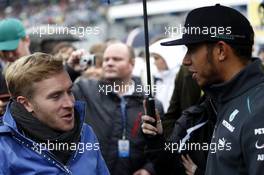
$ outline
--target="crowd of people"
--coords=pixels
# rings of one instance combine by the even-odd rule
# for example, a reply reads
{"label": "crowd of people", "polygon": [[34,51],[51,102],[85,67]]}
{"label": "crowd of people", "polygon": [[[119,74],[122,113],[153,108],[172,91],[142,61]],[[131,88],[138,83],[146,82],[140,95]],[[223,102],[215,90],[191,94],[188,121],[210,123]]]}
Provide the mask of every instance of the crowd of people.
{"label": "crowd of people", "polygon": [[[97,43],[88,49],[77,48],[67,41],[60,41],[50,47],[51,52],[30,52],[30,39],[21,21],[14,18],[7,18],[0,21],[0,115],[0,175],[56,174],[127,175],[204,175],[228,174],[233,175],[261,175],[264,168],[263,136],[264,132],[264,121],[262,114],[264,107],[261,101],[264,95],[263,87],[264,83],[263,61],[263,47],[259,48],[259,58],[253,58],[254,32],[247,18],[235,9],[217,4],[218,5],[196,8],[188,13],[184,26],[205,29],[218,28],[218,34],[185,32],[181,39],[173,40],[161,36],[152,41],[149,47],[152,64],[157,70],[152,76],[156,116],[146,116],[146,98],[150,93],[143,77],[136,76],[132,73],[139,68],[135,66],[136,55],[133,47],[115,39]],[[141,55],[142,62],[146,59]]]}

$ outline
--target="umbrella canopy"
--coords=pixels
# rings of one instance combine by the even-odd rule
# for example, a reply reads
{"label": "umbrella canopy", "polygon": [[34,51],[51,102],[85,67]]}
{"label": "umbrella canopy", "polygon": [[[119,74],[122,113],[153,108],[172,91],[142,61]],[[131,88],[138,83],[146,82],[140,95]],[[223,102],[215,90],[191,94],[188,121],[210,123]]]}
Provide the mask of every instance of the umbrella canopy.
{"label": "umbrella canopy", "polygon": [[[126,44],[133,47],[134,48],[144,47],[145,45],[145,38],[144,29],[142,28],[136,28],[134,29],[130,32],[126,38],[125,43],[126,41]],[[156,31],[149,31],[149,41],[150,41],[155,38],[155,37],[160,35],[160,32]]]}

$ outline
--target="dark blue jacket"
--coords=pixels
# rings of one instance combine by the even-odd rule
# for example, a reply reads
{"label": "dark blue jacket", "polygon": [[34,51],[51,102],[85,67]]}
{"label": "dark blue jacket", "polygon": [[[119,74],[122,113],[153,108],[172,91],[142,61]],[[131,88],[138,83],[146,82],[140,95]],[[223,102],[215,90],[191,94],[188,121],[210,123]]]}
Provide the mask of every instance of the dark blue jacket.
{"label": "dark blue jacket", "polygon": [[39,144],[22,135],[20,132],[18,132],[16,124],[10,112],[9,103],[7,110],[2,119],[3,120],[0,126],[0,175],[63,175],[67,174],[80,175],[109,175],[108,170],[99,150],[99,145],[96,137],[93,131],[87,124],[83,124],[85,113],[85,105],[81,102],[76,102],[75,108],[79,113],[81,120],[81,140],[78,146],[79,149],[76,151],[74,153],[69,161],[66,166],[60,162],[56,160],[50,151],[46,150],[41,150]]}
{"label": "dark blue jacket", "polygon": [[217,120],[211,143],[211,149],[207,160],[206,175],[263,175],[264,171],[264,75],[260,60],[254,58],[252,62],[228,82],[211,86],[206,92],[210,93],[217,106]]}

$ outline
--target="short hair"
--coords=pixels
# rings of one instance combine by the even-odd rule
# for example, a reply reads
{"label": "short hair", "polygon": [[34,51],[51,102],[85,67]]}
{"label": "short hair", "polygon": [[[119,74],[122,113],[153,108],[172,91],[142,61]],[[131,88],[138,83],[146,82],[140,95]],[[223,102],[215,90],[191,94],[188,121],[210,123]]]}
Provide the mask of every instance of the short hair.
{"label": "short hair", "polygon": [[52,55],[57,55],[55,54],[59,53],[60,50],[64,48],[73,48],[73,50],[77,50],[76,49],[72,44],[73,43],[67,42],[60,42],[62,43],[58,43],[57,46],[56,44],[52,51]]}
{"label": "short hair", "polygon": [[229,44],[233,50],[234,54],[243,60],[250,60],[252,56],[252,54],[253,46],[251,45],[241,45]]}
{"label": "short hair", "polygon": [[38,52],[31,55],[22,57],[11,64],[7,68],[5,74],[6,81],[9,92],[13,98],[17,97],[18,96],[24,96],[28,98],[32,98],[34,94],[34,83],[39,82],[50,77],[55,74],[62,72],[64,70],[62,60],[60,60],[49,54],[47,54]]}
{"label": "short hair", "polygon": [[[237,45],[229,43],[227,43],[232,49],[234,54],[238,57],[243,61],[246,61],[251,59],[252,55],[252,49],[253,49],[252,45]],[[209,50],[213,48],[217,42],[208,42],[210,43],[206,43],[207,47]]]}
{"label": "short hair", "polygon": [[98,54],[103,54],[105,50],[107,45],[104,43],[95,43],[97,44],[93,44],[90,48],[89,50],[90,54],[95,54],[100,53]]}
{"label": "short hair", "polygon": [[125,46],[126,46],[128,52],[129,60],[130,61],[134,61],[135,59],[135,52],[133,47],[126,44],[120,41],[116,41],[109,43],[106,48],[105,50],[110,46],[114,44],[121,44]]}

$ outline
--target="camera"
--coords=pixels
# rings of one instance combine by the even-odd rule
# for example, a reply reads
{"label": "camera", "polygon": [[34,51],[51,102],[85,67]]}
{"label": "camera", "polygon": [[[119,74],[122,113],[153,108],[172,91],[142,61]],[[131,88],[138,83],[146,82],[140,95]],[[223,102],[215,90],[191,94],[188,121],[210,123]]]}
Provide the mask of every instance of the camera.
{"label": "camera", "polygon": [[96,62],[95,59],[96,59],[95,55],[91,55],[87,54],[85,55],[83,55],[80,60],[80,63],[79,63],[81,67],[88,67],[95,66]]}

